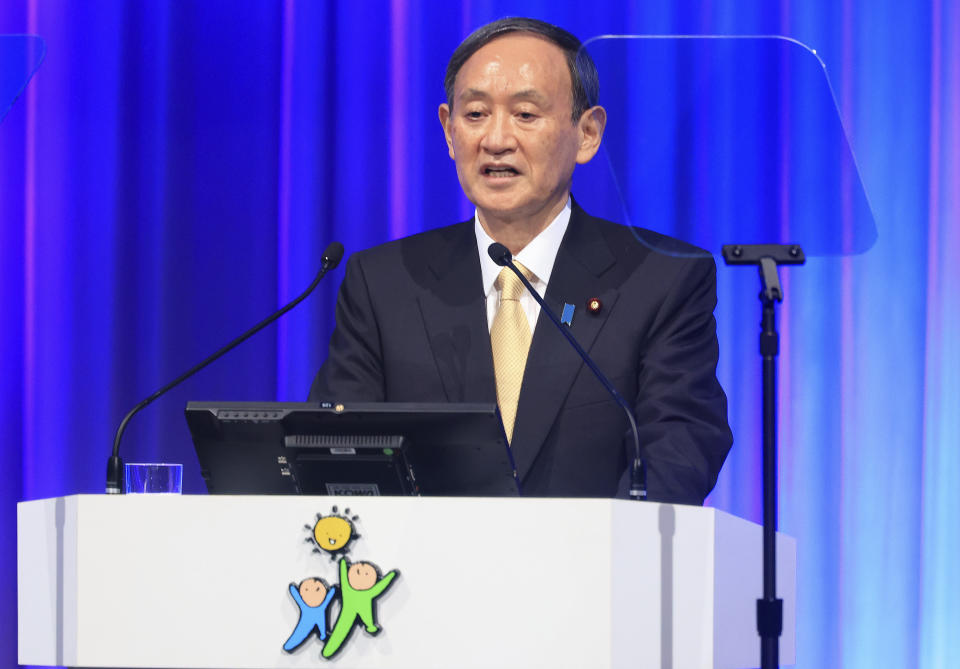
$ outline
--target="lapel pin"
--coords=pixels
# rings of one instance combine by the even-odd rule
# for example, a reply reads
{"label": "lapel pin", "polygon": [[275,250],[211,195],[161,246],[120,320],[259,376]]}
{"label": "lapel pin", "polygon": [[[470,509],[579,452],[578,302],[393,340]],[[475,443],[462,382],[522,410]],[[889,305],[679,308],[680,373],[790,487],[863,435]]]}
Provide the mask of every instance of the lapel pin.
{"label": "lapel pin", "polygon": [[587,310],[592,314],[597,314],[601,311],[602,307],[602,303],[598,297],[592,297],[587,302]]}
{"label": "lapel pin", "polygon": [[564,303],[561,316],[561,323],[568,326],[572,326],[572,320],[575,308],[573,304]]}

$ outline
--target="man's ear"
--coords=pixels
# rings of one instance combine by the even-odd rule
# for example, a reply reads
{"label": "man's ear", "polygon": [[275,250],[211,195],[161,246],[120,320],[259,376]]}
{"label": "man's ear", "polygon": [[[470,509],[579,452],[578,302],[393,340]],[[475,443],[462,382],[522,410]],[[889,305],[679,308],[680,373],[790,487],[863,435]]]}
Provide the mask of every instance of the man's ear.
{"label": "man's ear", "polygon": [[590,161],[599,149],[606,123],[606,110],[600,106],[594,106],[584,112],[577,123],[578,130],[580,137],[580,142],[576,158],[577,164],[584,164]]}
{"label": "man's ear", "polygon": [[448,148],[449,158],[455,159],[451,129],[452,121],[448,104],[444,103],[438,107],[438,116],[442,126]]}

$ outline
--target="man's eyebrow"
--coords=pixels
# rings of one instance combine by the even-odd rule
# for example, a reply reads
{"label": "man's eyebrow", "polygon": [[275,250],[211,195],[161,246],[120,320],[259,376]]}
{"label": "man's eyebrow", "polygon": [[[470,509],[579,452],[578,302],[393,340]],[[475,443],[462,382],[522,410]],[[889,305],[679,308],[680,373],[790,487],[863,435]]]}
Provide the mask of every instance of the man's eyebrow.
{"label": "man's eyebrow", "polygon": [[528,88],[517,92],[511,96],[514,99],[525,99],[540,102],[544,102],[547,98],[537,90],[532,88]]}
{"label": "man's eyebrow", "polygon": [[[532,100],[538,102],[544,102],[548,99],[536,89],[530,88],[518,91],[510,96],[512,100]],[[489,93],[483,90],[474,88],[468,88],[463,90],[459,96],[460,100],[481,99],[485,99],[490,97]]]}
{"label": "man's eyebrow", "polygon": [[462,91],[458,97],[460,99],[472,99],[483,98],[490,97],[488,93],[482,90],[473,88],[467,88]]}

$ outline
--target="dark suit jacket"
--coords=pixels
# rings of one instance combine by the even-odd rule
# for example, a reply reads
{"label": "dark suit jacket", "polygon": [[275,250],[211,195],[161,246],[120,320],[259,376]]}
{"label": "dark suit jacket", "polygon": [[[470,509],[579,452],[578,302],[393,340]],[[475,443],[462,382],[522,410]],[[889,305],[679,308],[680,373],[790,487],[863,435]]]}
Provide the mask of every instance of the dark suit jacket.
{"label": "dark suit jacket", "polygon": [[[651,232],[632,229],[589,216],[576,203],[558,254],[544,300],[559,313],[565,302],[576,306],[570,331],[627,400],[633,402],[648,473],[649,498],[653,500],[699,504],[711,490],[731,444],[725,396],[716,378],[718,347],[713,312],[716,302],[715,264],[711,256],[677,257],[651,250],[649,243],[689,253],[695,249]],[[310,400],[496,403],[494,372],[473,220],[391,242],[350,256],[339,297],[329,355],[312,385]],[[625,415],[546,316],[540,316],[534,332],[518,406],[512,448],[524,496],[625,496],[626,471],[633,444]],[[595,296],[603,303],[598,314],[589,313],[585,304]]]}

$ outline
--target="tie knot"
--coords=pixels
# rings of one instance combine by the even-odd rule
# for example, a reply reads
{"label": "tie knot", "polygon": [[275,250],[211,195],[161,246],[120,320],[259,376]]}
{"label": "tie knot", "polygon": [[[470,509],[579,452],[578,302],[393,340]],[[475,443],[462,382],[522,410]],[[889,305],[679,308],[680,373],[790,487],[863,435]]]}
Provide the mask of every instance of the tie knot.
{"label": "tie knot", "polygon": [[[524,285],[514,272],[508,267],[503,267],[497,278],[495,285],[499,292],[501,301],[518,301],[522,295],[524,290]],[[532,273],[520,263],[514,261],[514,263],[528,281],[533,277]]]}

